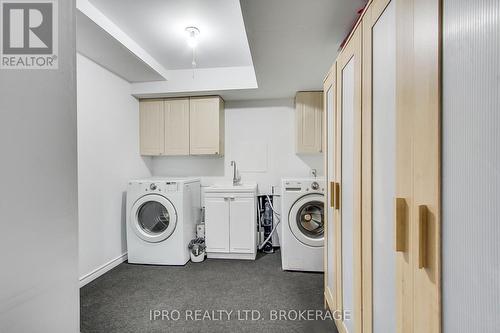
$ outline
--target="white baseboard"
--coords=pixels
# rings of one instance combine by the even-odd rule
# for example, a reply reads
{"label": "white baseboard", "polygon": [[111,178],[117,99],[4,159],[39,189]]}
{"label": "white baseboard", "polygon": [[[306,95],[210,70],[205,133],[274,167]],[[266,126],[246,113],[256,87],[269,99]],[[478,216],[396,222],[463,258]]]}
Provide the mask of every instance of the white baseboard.
{"label": "white baseboard", "polygon": [[89,273],[83,276],[79,279],[79,282],[80,288],[84,286],[117,266],[127,260],[127,253],[125,253],[120,256],[108,262]]}

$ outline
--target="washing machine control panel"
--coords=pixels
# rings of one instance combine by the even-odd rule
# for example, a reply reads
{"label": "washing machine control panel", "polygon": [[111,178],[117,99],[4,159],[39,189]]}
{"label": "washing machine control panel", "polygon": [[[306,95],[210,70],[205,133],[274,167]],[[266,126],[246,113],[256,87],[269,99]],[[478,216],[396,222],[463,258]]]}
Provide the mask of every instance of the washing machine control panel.
{"label": "washing machine control panel", "polygon": [[155,183],[151,183],[150,186],[150,190],[155,191],[157,189],[157,185]]}
{"label": "washing machine control panel", "polygon": [[317,191],[324,192],[324,185],[322,181],[314,181],[310,180],[312,181],[286,181],[284,184],[284,190],[287,192],[302,192]]}

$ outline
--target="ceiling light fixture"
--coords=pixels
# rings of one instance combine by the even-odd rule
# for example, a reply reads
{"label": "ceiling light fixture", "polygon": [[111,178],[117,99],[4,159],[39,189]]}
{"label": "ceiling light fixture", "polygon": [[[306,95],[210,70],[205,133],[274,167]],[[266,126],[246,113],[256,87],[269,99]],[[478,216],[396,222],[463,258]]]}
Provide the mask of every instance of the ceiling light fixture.
{"label": "ceiling light fixture", "polygon": [[197,65],[195,57],[195,50],[198,43],[198,35],[200,34],[200,30],[197,27],[191,26],[185,28],[185,30],[188,35],[187,39],[187,43],[192,49],[192,77],[194,80],[195,69]]}
{"label": "ceiling light fixture", "polygon": [[200,34],[200,30],[196,27],[192,26],[188,27],[186,27],[185,30],[186,31],[188,35],[187,40],[188,45],[192,48],[194,49],[197,46],[198,42],[198,35]]}

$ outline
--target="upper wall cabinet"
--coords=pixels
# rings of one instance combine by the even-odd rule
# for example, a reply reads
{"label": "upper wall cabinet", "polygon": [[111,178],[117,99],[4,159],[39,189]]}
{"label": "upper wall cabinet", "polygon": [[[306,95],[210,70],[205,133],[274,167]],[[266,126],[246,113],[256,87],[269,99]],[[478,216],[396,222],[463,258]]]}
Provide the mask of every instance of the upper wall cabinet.
{"label": "upper wall cabinet", "polygon": [[175,98],[160,100],[140,100],[140,149],[141,155],[158,156],[189,155],[224,155],[224,102],[219,96],[212,97]]}
{"label": "upper wall cabinet", "polygon": [[164,108],[162,100],[147,100],[140,102],[140,149],[141,155],[161,155],[164,150]]}
{"label": "upper wall cabinet", "polygon": [[323,93],[321,92],[311,91],[313,92],[298,92],[296,95],[296,153],[301,154],[322,153],[323,133],[322,127],[323,111]]}
{"label": "upper wall cabinet", "polygon": [[170,99],[164,101],[164,155],[189,155],[189,132],[190,134],[189,125],[189,99]]}
{"label": "upper wall cabinet", "polygon": [[224,101],[219,97],[194,97],[190,99],[190,154],[195,155],[224,155]]}

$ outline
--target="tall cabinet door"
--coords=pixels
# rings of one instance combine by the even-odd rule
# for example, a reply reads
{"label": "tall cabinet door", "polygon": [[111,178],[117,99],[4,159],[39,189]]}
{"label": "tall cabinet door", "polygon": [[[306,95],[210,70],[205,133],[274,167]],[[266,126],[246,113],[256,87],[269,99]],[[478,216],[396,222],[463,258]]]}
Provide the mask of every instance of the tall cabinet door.
{"label": "tall cabinet door", "polygon": [[[396,282],[397,260],[395,245],[396,234],[393,216],[395,209],[396,181],[396,0],[374,0],[366,11],[363,20],[363,106],[362,179],[362,236],[363,252],[362,256],[363,266],[363,333],[386,333],[409,332],[404,330],[398,330],[397,318],[398,308],[396,298],[397,286]],[[400,313],[399,319],[407,313]]]}
{"label": "tall cabinet door", "polygon": [[254,229],[256,224],[255,211],[255,201],[253,197],[236,197],[234,198],[230,197],[230,227],[229,231],[230,243],[230,251],[233,253],[253,253],[256,244],[255,233],[256,233]]}
{"label": "tall cabinet door", "polygon": [[[337,148],[338,154],[336,170],[340,184],[340,204],[336,217],[338,231],[337,246],[338,257],[337,264],[337,307],[346,314],[345,319],[336,325],[341,331],[352,333],[362,331],[361,302],[362,291],[361,252],[361,102],[362,38],[362,24],[360,24],[352,34],[348,43],[342,51],[337,61]],[[347,314],[351,317],[347,320]]]}
{"label": "tall cabinet door", "polygon": [[325,136],[324,135],[325,159],[326,180],[328,185],[325,200],[325,209],[324,254],[324,280],[325,290],[324,295],[326,304],[330,310],[335,311],[337,306],[335,293],[336,289],[336,279],[335,236],[335,227],[334,194],[336,189],[335,160],[336,149],[335,144],[336,122],[335,113],[336,107],[335,103],[336,97],[336,64],[334,63],[327,76],[324,83],[324,103],[324,116],[323,125]]}
{"label": "tall cabinet door", "polygon": [[144,100],[139,102],[140,106],[140,151],[141,155],[159,155],[163,154],[164,148],[164,114],[163,109],[164,105],[162,100]]}
{"label": "tall cabinet door", "polygon": [[441,199],[441,71],[440,67],[441,57],[441,0],[414,0],[412,11],[414,21],[413,44],[414,101],[413,118],[413,124],[414,128],[413,143],[414,165],[413,172],[412,233],[414,241],[411,249],[415,259],[412,266],[414,273],[413,332],[437,333],[441,331]]}
{"label": "tall cabinet door", "polygon": [[169,99],[164,101],[164,155],[189,155],[189,135],[190,131],[189,126],[189,99]]}
{"label": "tall cabinet door", "polygon": [[205,226],[207,252],[212,252],[229,253],[229,235],[228,231],[230,227],[229,224],[229,199],[225,197],[205,197]]}

